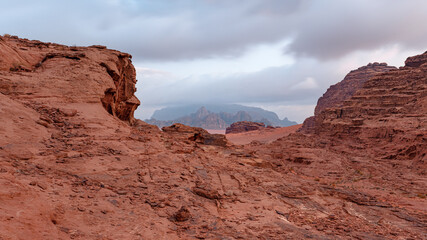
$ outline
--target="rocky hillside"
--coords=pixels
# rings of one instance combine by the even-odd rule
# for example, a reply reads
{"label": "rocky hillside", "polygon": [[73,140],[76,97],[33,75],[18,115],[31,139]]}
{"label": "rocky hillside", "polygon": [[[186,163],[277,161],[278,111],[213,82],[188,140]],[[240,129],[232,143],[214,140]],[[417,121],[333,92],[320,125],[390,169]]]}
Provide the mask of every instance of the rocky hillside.
{"label": "rocky hillside", "polygon": [[[206,129],[225,129],[235,122],[246,121],[253,121],[251,115],[247,112],[243,111],[239,111],[235,113],[230,113],[224,112],[216,113],[208,111],[205,107],[200,107],[196,112],[191,114],[187,116],[181,117],[174,120],[165,121],[159,120],[153,118],[145,121],[148,123],[155,125],[159,127],[169,126],[175,123],[179,123],[194,127],[198,127]],[[268,126],[273,126],[274,124],[266,118],[261,118],[258,122],[262,123]],[[292,122],[285,120],[292,124],[297,122]]]}
{"label": "rocky hillside", "polygon": [[178,124],[162,130],[133,118],[133,111],[139,103],[134,96],[136,79],[129,55],[100,46],[84,47],[73,47],[9,37],[0,37],[0,162],[0,239],[320,239],[425,239],[427,235],[426,192],[427,187],[425,149],[426,125],[426,71],[425,54],[408,59],[406,67],[384,73],[367,81],[362,89],[342,106],[323,111],[310,134],[295,133],[268,144],[256,142],[237,147],[228,143],[222,135],[211,135],[204,130]]}

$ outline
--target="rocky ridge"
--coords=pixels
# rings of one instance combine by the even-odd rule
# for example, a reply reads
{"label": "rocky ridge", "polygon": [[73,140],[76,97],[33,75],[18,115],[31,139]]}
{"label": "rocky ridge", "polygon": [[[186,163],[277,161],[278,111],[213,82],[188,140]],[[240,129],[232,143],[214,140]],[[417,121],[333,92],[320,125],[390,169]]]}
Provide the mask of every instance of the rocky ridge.
{"label": "rocky ridge", "polygon": [[220,113],[214,113],[209,111],[204,107],[202,107],[195,112],[189,115],[178,118],[174,120],[165,121],[159,120],[152,118],[146,121],[147,123],[155,125],[159,127],[163,127],[173,125],[171,124],[179,123],[194,127],[198,127],[206,129],[224,129],[234,122],[241,120],[250,120],[251,118],[249,114],[243,111],[240,111],[235,114],[225,113],[224,112]]}
{"label": "rocky ridge", "polygon": [[[268,144],[255,142],[242,146],[234,146],[230,143],[220,144],[221,136],[213,136],[214,142],[204,141],[209,135],[199,129],[178,125],[163,130],[133,118],[131,109],[137,104],[127,103],[131,97],[121,98],[123,89],[134,89],[135,78],[129,76],[130,59],[119,52],[101,47],[71,47],[2,36],[0,40],[0,121],[0,229],[0,239],[126,239],[414,239],[423,239],[427,237],[426,192],[425,134],[426,100],[425,81],[427,74],[424,54],[407,60],[407,66],[370,79],[361,90],[340,107],[323,111],[314,131],[306,134],[295,133]],[[34,67],[50,53],[69,57],[55,57],[45,60],[40,67]],[[104,99],[109,88],[116,90],[108,102]],[[111,74],[101,63],[106,64],[118,74]],[[20,67],[15,68],[12,63],[21,58]],[[86,55],[76,60],[74,53]],[[116,79],[122,79],[125,83],[116,85]]]}
{"label": "rocky ridge", "polygon": [[[227,112],[213,112],[209,111],[206,107],[200,107],[196,112],[171,120],[160,120],[153,118],[144,121],[157,126],[161,128],[162,127],[171,125],[175,123],[179,123],[187,125],[194,127],[200,127],[206,129],[215,129],[220,130],[225,129],[235,122],[244,121],[261,122],[268,126],[272,126],[281,125],[288,126],[298,124],[295,122],[289,121],[287,118],[280,120],[275,113],[266,111],[262,109],[256,109],[261,112],[261,113],[257,112],[253,110],[249,112],[241,110],[233,113]],[[163,109],[163,112],[166,114],[168,109]],[[264,116],[260,114],[265,112]],[[239,105],[231,105],[235,106],[239,107]],[[258,119],[254,119],[253,115]],[[225,104],[225,109],[227,106]],[[247,107],[245,108],[252,109]]]}

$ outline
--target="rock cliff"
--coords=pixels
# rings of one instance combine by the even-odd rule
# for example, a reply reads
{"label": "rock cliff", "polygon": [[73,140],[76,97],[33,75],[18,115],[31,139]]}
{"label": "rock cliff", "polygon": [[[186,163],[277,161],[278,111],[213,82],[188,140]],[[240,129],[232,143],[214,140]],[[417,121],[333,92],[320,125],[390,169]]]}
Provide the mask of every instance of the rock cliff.
{"label": "rock cliff", "polygon": [[397,68],[389,66],[385,63],[381,63],[373,62],[375,63],[370,63],[366,66],[364,66],[352,71],[346,75],[344,79],[336,84],[329,87],[322,97],[319,98],[316,106],[314,112],[314,116],[307,118],[304,122],[303,126],[300,131],[304,132],[308,131],[314,127],[315,117],[319,115],[322,111],[328,108],[343,106],[344,101],[352,97],[358,90],[362,88],[364,83],[372,77],[379,73],[386,72]]}
{"label": "rock cliff", "polygon": [[358,90],[355,94],[337,107],[326,109],[315,117],[314,128],[314,133],[343,138],[351,138],[364,143],[370,148],[378,148],[379,142],[383,142],[378,154],[384,154],[383,158],[394,158],[425,159],[427,146],[425,133],[427,132],[427,53],[408,58],[404,67],[378,74],[366,81],[362,88]]}
{"label": "rock cliff", "polygon": [[7,72],[5,77],[11,76],[15,81],[3,78],[0,87],[1,93],[14,96],[18,94],[12,91],[18,83],[22,90],[21,94],[28,94],[28,99],[43,99],[47,102],[66,94],[67,99],[60,99],[69,103],[88,102],[101,102],[105,109],[111,114],[125,121],[134,122],[134,111],[140,103],[135,96],[136,73],[131,61],[131,55],[107,49],[103,46],[92,46],[87,48],[79,47],[69,47],[57,44],[26,40],[15,37],[1,37],[0,42],[0,69]]}
{"label": "rock cliff", "polygon": [[379,73],[385,72],[396,69],[395,67],[389,66],[385,63],[370,63],[366,66],[361,67],[348,73],[343,80],[338,83],[334,85],[330,86],[323,96],[319,98],[314,112],[315,116],[327,108],[336,107],[342,106],[345,100],[350,98],[362,87],[364,83],[372,77]]}

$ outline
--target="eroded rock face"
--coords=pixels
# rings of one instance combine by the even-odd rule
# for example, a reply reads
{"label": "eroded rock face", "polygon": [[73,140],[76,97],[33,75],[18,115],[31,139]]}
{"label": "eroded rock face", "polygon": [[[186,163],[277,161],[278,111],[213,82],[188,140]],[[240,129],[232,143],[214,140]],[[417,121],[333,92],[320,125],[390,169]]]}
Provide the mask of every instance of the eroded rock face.
{"label": "eroded rock face", "polygon": [[345,77],[342,81],[334,85],[330,86],[323,96],[319,98],[315,110],[315,116],[327,108],[336,107],[342,106],[345,100],[349,99],[354,95],[356,91],[362,88],[363,84],[372,77],[379,73],[385,72],[396,69],[395,67],[389,66],[385,63],[376,63],[371,63],[366,66],[364,66],[352,71],[348,74]]}
{"label": "eroded rock face", "polygon": [[[100,102],[108,112],[122,120],[130,122],[134,121],[134,112],[140,103],[135,96],[136,73],[131,61],[131,55],[108,49],[102,46],[82,47],[71,47],[50,43],[43,43],[39,41],[32,41],[15,37],[1,37],[0,42],[0,70],[12,73],[18,72],[22,73],[20,79],[21,90],[26,85],[28,93],[35,97],[50,98],[38,91],[34,93],[30,90],[37,85],[44,85],[44,92],[52,92],[59,96],[66,93],[68,102]],[[1,81],[0,89],[3,94],[14,94],[13,85],[8,81]]]}
{"label": "eroded rock face", "polygon": [[426,155],[427,109],[427,53],[408,58],[405,67],[376,75],[368,80],[351,98],[343,102],[340,107],[329,108],[324,110],[315,117],[313,130],[317,134],[345,138],[351,138],[365,143],[367,147],[375,146],[380,140],[391,144],[383,144],[382,148],[388,149],[380,151],[384,154],[383,158],[393,158],[424,159]]}
{"label": "eroded rock face", "polygon": [[136,91],[135,83],[136,85],[136,73],[134,68],[131,62],[131,56],[128,54],[118,54],[118,60],[115,64],[102,62],[100,65],[105,68],[105,69],[113,80],[116,88],[109,88],[105,91],[105,95],[101,100],[104,106],[109,113],[125,121],[133,121],[134,119],[133,114],[136,109],[140,103],[134,94]]}
{"label": "eroded rock face", "polygon": [[254,122],[244,121],[239,121],[241,122],[236,122],[230,125],[230,127],[226,128],[226,134],[237,133],[252,131],[261,129],[265,128],[265,124],[263,123]]}
{"label": "eroded rock face", "polygon": [[350,99],[357,91],[363,87],[364,83],[377,74],[397,69],[395,68],[397,67],[389,66],[385,63],[381,63],[373,62],[375,63],[370,63],[366,66],[361,67],[348,73],[343,80],[336,84],[329,87],[327,91],[319,98],[314,112],[314,116],[310,117],[305,120],[300,132],[308,132],[312,131],[315,124],[315,118],[324,110],[329,108],[338,107],[342,106],[346,100]]}

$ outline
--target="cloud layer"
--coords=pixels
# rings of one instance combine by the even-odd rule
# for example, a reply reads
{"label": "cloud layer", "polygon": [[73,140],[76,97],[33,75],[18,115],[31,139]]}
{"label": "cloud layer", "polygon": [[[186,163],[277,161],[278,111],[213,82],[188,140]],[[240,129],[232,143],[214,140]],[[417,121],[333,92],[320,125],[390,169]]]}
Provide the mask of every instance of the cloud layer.
{"label": "cloud layer", "polygon": [[15,34],[48,41],[63,42],[68,44],[87,45],[99,43],[132,53],[137,60],[174,60],[200,58],[219,56],[229,57],[241,55],[251,46],[262,43],[272,43],[291,38],[293,42],[283,51],[300,56],[306,56],[322,59],[331,59],[344,56],[358,50],[371,50],[387,44],[399,44],[411,48],[424,47],[427,36],[427,28],[421,27],[427,20],[427,2],[423,0],[410,0],[406,1],[396,0],[355,0],[351,1],[333,0],[318,1],[308,0],[253,0],[239,1],[217,0],[187,0],[173,1],[159,0],[155,1],[147,0],[98,0],[88,1],[84,0],[64,1],[49,0],[33,1],[15,0],[17,1],[3,1],[0,11],[1,18],[0,29],[6,33]]}
{"label": "cloud layer", "polygon": [[[405,56],[423,52],[427,49],[427,30],[424,26],[427,21],[427,0],[323,0],[249,0],[241,1],[219,0],[78,0],[68,1],[46,0],[35,1],[25,0],[0,0],[0,31],[26,38],[72,45],[87,45],[100,44],[133,54],[135,64],[139,69],[138,95],[142,100],[142,111],[162,106],[200,102],[242,103],[263,105],[272,109],[284,109],[286,115],[291,117],[295,109],[311,109],[327,87],[341,80],[348,71],[374,61],[385,61],[394,65],[401,65]],[[283,62],[273,54],[259,54],[259,66],[250,71],[230,70],[229,62],[241,60],[254,65],[254,51],[250,60],[244,57],[259,45],[293,60]],[[172,62],[177,70],[180,66],[188,72],[178,74],[167,68]],[[199,68],[214,69],[209,74],[200,74]],[[299,121],[303,120],[300,114],[295,114]]]}

